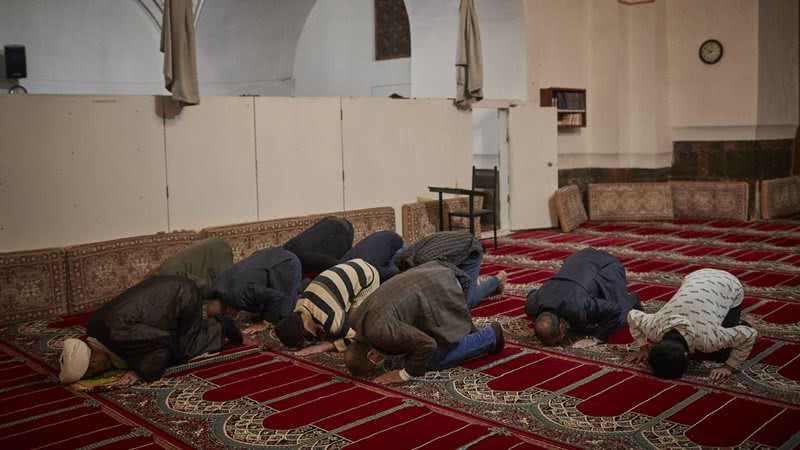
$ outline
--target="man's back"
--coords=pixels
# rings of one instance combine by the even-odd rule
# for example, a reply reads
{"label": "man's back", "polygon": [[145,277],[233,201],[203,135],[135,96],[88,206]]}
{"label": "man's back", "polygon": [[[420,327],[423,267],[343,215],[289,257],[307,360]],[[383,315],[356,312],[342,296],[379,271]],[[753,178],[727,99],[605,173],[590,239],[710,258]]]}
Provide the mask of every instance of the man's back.
{"label": "man's back", "polygon": [[230,245],[221,238],[213,237],[199,241],[166,259],[156,270],[157,275],[175,275],[187,277],[196,283],[204,297],[206,290],[210,288],[216,278],[230,268],[233,264],[233,254]]}
{"label": "man's back", "polygon": [[574,331],[584,332],[604,342],[625,323],[628,311],[638,305],[638,296],[628,294],[625,270],[621,263],[609,253],[591,248],[586,248],[567,258],[560,271],[544,283],[542,287],[529,293],[526,303],[526,313],[534,319],[543,312],[548,311],[567,321]]}
{"label": "man's back", "polygon": [[438,262],[430,262],[396,276],[385,283],[366,299],[354,314],[351,320],[351,326],[368,341],[379,347],[381,343],[392,341],[394,333],[399,324],[411,325],[430,336],[439,344],[452,344],[471,331],[472,324],[468,308],[464,297],[464,290],[456,275],[454,267]]}
{"label": "man's back", "polygon": [[413,244],[395,257],[395,264],[403,271],[429,262],[438,260],[447,261],[457,266],[461,265],[468,258],[475,254],[483,255],[483,249],[478,240],[473,235],[466,231],[449,231],[445,232],[438,232],[423,238]]}
{"label": "man's back", "polygon": [[299,287],[301,275],[300,263],[296,256],[289,251],[279,248],[268,248],[256,252],[252,255],[236,264],[217,278],[212,288],[211,295],[219,298],[229,305],[238,309],[259,312],[263,306],[258,304],[260,291],[267,288],[274,289],[283,294],[295,295]]}

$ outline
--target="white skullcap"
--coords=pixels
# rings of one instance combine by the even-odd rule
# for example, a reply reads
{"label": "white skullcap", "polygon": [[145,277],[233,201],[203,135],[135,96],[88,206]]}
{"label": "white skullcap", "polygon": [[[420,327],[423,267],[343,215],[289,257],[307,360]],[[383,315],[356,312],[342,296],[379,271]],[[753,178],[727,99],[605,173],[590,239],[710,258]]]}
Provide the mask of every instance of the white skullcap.
{"label": "white skullcap", "polygon": [[81,379],[86,372],[89,366],[91,353],[90,347],[84,342],[78,339],[71,338],[65,340],[63,344],[63,348],[60,359],[60,370],[59,379],[62,384],[70,384]]}

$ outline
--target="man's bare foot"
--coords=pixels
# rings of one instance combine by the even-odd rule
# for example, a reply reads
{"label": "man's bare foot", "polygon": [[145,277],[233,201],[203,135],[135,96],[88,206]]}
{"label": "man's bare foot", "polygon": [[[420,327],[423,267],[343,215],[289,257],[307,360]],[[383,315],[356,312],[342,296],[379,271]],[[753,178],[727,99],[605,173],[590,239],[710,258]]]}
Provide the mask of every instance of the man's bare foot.
{"label": "man's bare foot", "polygon": [[495,291],[495,295],[499,295],[503,293],[504,291],[507,280],[507,273],[504,271],[500,271],[496,276],[497,280],[498,278],[499,284],[497,290]]}

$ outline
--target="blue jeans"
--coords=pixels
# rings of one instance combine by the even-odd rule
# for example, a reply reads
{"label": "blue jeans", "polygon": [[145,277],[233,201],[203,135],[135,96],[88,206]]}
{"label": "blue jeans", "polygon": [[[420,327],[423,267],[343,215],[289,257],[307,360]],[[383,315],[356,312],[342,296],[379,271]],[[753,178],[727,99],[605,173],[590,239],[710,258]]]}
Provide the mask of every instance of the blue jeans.
{"label": "blue jeans", "polygon": [[493,350],[496,344],[496,335],[493,329],[488,325],[461,338],[454,347],[448,348],[438,347],[436,351],[431,357],[426,366],[432,370],[440,370],[453,367],[468,359],[485,354]]}
{"label": "blue jeans", "polygon": [[490,296],[499,288],[499,281],[496,276],[490,278],[482,284],[478,285],[478,280],[481,262],[481,255],[474,255],[463,262],[460,267],[469,277],[471,281],[469,291],[467,297],[467,304],[470,310],[478,305],[481,301]]}

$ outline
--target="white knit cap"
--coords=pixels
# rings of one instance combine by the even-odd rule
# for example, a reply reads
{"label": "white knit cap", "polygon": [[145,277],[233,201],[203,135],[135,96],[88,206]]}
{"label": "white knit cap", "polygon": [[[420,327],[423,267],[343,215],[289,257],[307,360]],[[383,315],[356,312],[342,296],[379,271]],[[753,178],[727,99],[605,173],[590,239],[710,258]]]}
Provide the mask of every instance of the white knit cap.
{"label": "white knit cap", "polygon": [[70,384],[81,379],[86,372],[89,366],[91,354],[91,349],[86,343],[78,339],[71,338],[65,340],[63,344],[63,348],[60,359],[60,370],[59,379],[62,384]]}

